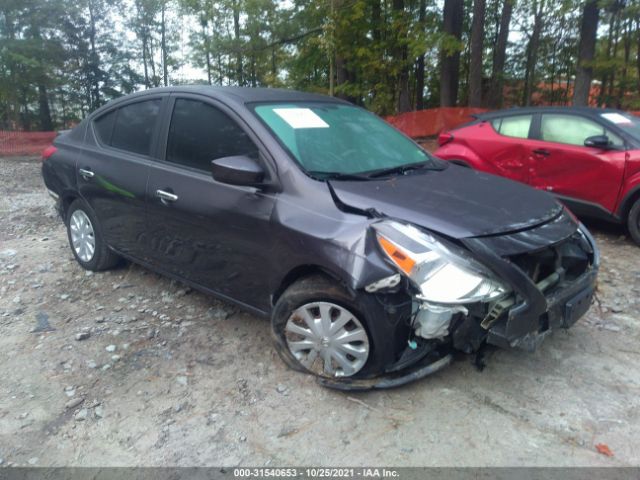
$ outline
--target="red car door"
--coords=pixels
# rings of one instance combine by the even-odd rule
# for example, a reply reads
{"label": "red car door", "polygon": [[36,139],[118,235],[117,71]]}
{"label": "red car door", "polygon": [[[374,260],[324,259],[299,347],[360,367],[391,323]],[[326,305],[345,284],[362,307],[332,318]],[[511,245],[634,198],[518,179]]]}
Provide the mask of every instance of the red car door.
{"label": "red car door", "polygon": [[473,123],[445,133],[441,134],[438,141],[440,146],[434,153],[437,157],[454,162],[462,162],[474,169],[501,176],[524,183],[529,183],[529,151],[526,145],[532,122],[533,114],[514,114],[510,111],[509,114]]}
{"label": "red car door", "polygon": [[[539,126],[534,138],[528,141],[530,157],[530,182],[532,186],[548,191],[562,198],[601,207],[610,212],[614,211],[624,174],[625,158],[624,143],[622,139],[595,121],[578,115],[554,113],[540,115]],[[587,138],[595,135],[606,135],[610,140],[611,148],[606,149],[587,147],[583,145]]]}
{"label": "red car door", "polygon": [[[529,183],[529,166],[530,160],[528,156],[529,151],[526,146],[533,118],[533,114],[511,115],[494,119],[490,123],[495,133],[487,134],[477,142],[477,151],[481,152],[483,158],[487,159],[495,168],[498,175],[524,183]],[[487,124],[480,124],[485,126],[489,128]]]}

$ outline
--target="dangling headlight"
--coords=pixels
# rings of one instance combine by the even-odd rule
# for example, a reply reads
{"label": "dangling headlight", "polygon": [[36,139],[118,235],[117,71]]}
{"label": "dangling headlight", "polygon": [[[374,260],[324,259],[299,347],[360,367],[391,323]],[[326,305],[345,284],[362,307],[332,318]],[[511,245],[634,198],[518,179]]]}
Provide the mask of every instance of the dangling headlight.
{"label": "dangling headlight", "polygon": [[401,272],[407,276],[421,292],[420,298],[429,302],[443,304],[461,304],[492,300],[503,295],[509,291],[489,270],[472,258],[462,249],[450,243],[432,236],[412,226],[392,221],[384,221],[374,225],[380,247]]}

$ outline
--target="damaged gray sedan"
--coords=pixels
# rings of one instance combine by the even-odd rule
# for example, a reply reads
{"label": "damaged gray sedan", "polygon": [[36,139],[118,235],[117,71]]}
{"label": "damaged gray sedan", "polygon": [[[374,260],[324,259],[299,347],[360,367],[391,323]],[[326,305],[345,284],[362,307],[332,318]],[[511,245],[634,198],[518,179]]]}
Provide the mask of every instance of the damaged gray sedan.
{"label": "damaged gray sedan", "polygon": [[440,161],[380,119],[362,109],[330,97],[271,89],[215,88],[202,86],[155,89],[127,96],[100,108],[69,133],[59,136],[44,155],[43,177],[68,229],[71,250],[81,266],[94,271],[114,267],[123,257],[271,319],[276,348],[284,361],[294,369],[317,376],[320,384],[341,389],[390,388],[427,376],[450,363],[454,350],[477,355],[486,344],[533,349],[552,330],[571,327],[590,307],[600,258],[591,234],[568,211],[547,194],[510,181]]}

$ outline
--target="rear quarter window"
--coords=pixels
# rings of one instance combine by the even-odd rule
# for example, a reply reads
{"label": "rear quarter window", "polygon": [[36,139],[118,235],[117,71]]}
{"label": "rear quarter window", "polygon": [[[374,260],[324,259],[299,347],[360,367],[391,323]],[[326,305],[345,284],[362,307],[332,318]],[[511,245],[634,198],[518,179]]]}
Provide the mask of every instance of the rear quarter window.
{"label": "rear quarter window", "polygon": [[514,116],[511,116],[499,118],[492,120],[491,123],[496,132],[504,136],[516,138],[528,138],[533,115],[518,115]]}

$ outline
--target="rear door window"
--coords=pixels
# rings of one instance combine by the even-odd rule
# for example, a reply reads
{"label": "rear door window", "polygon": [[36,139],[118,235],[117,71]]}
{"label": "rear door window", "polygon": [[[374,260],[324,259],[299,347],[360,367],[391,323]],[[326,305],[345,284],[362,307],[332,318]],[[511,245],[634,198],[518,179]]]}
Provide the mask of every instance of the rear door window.
{"label": "rear door window", "polygon": [[116,148],[143,155],[149,155],[150,151],[152,136],[157,122],[161,104],[161,99],[155,99],[127,105],[118,109],[111,139],[110,145]]}
{"label": "rear door window", "polygon": [[500,134],[508,137],[521,138],[528,138],[533,116],[534,115],[518,115],[514,116],[511,116],[499,118],[492,120],[491,123],[494,129]]}
{"label": "rear door window", "polygon": [[613,147],[624,147],[624,142],[621,137],[613,133],[605,127],[591,120],[577,115],[557,114],[543,114],[541,118],[540,133],[540,138],[545,141],[578,146],[583,146],[586,139],[592,136],[606,135],[612,143]]}
{"label": "rear door window", "polygon": [[115,122],[117,111],[115,110],[101,116],[94,121],[95,130],[100,142],[106,145],[110,145],[113,128]]}
{"label": "rear door window", "polygon": [[235,121],[219,109],[200,101],[188,99],[177,99],[173,111],[167,144],[166,161],[210,172],[211,161],[223,157],[239,155],[257,155],[257,149],[254,143]]}

